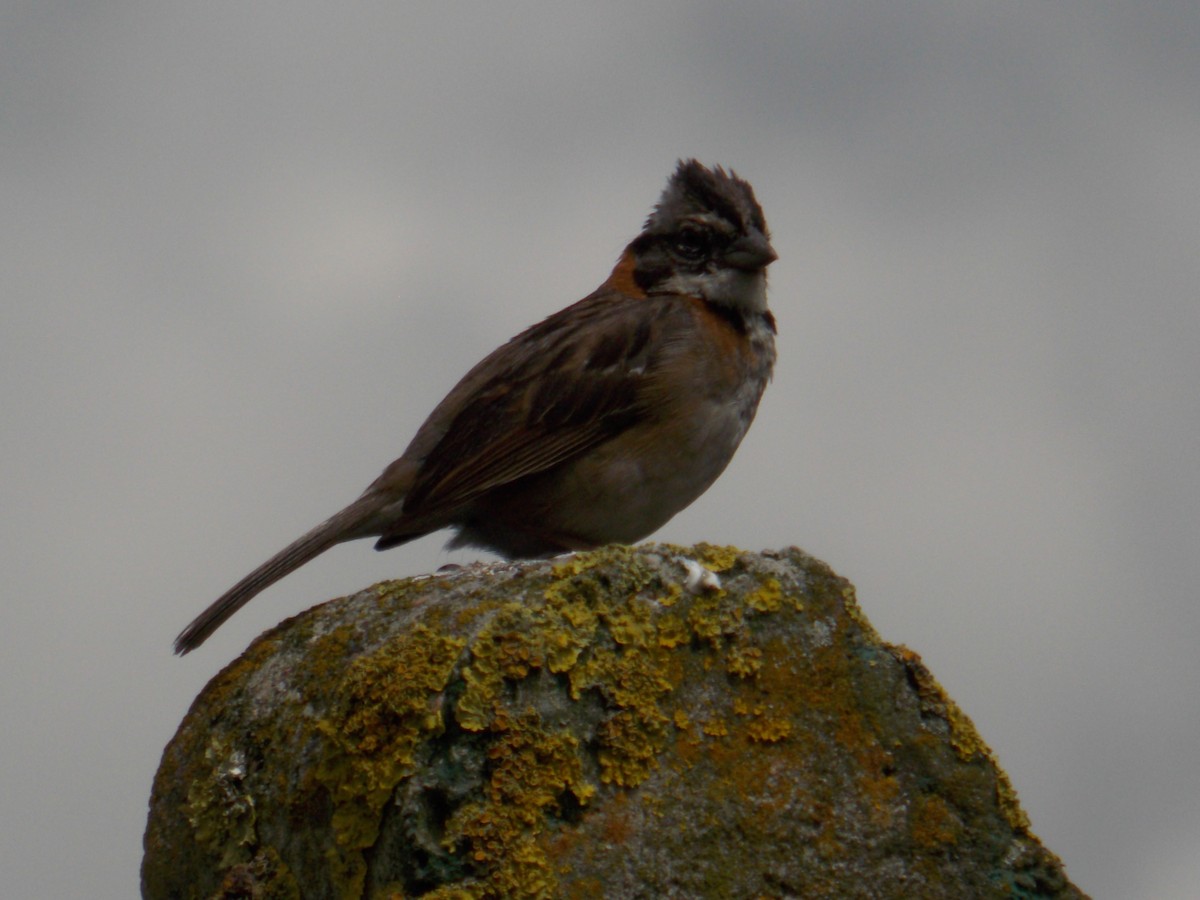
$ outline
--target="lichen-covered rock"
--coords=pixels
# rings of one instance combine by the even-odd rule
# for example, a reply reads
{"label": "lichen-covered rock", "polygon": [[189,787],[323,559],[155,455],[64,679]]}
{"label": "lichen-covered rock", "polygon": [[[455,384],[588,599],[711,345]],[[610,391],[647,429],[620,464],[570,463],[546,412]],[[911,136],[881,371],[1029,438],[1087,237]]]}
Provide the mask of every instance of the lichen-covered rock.
{"label": "lichen-covered rock", "polygon": [[[968,720],[942,692],[914,653],[882,643],[854,603],[851,585],[796,549],[751,555],[726,547],[607,549],[543,563],[481,565],[378,586],[305,612],[267,633],[205,688],[165,752],[153,789],[142,874],[146,898],[487,898],[1080,897],[1057,861],[1034,837],[1010,787]],[[720,574],[720,590],[685,591],[686,558]]]}

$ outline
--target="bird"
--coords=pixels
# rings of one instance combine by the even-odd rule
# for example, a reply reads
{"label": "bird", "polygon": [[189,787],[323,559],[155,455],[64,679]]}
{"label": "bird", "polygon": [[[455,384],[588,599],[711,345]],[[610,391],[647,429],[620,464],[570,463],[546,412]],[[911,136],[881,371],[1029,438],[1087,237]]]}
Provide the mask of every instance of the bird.
{"label": "bird", "polygon": [[778,258],[752,186],[731,170],[680,159],[638,236],[626,246],[606,280],[594,292],[513,337],[472,368],[429,415],[408,446],[356,500],[277,553],[220,596],[178,635],[173,647],[180,656],[197,648],[226,620],[257,594],[338,543],[374,536],[379,551],[445,528],[456,530],[447,547],[477,547],[510,559],[537,559],[613,544],[633,544],[655,531],[704,492],[725,469],[750,426],[774,367],[776,324],[767,304],[767,267]]}

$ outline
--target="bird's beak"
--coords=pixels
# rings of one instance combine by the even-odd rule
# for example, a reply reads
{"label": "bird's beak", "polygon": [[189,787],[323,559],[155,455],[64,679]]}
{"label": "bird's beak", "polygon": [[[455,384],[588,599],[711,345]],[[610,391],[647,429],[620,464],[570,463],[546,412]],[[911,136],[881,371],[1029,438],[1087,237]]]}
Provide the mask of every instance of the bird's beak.
{"label": "bird's beak", "polygon": [[761,270],[777,259],[778,255],[764,236],[758,233],[741,237],[728,247],[722,258],[723,262],[728,266],[749,272]]}

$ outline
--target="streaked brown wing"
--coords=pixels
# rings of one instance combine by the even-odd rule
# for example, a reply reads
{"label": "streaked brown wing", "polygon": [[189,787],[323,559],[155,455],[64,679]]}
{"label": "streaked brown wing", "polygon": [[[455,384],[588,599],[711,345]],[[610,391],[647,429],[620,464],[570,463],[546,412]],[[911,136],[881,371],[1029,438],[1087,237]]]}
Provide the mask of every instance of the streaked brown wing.
{"label": "streaked brown wing", "polygon": [[646,414],[644,395],[663,350],[672,346],[671,332],[689,327],[692,317],[683,298],[634,299],[607,290],[591,296],[549,318],[510,341],[477,366],[442,403],[459,409],[437,409],[430,417],[431,427],[450,416],[449,427],[428,453],[405,500],[405,514],[424,517],[464,505],[485,492],[555,466],[598,445],[633,425]]}

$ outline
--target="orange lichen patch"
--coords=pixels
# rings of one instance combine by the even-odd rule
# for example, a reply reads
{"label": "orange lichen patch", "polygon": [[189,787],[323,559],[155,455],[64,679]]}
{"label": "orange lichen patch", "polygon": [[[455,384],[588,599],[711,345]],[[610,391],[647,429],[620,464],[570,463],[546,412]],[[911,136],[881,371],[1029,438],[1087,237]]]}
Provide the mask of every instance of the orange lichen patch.
{"label": "orange lichen patch", "polygon": [[930,794],[924,796],[914,803],[910,817],[910,830],[914,840],[920,845],[929,848],[957,843],[962,833],[962,821],[951,807],[939,796]]}
{"label": "orange lichen patch", "polygon": [[565,900],[593,900],[604,895],[605,884],[598,878],[580,878],[575,880],[568,886],[567,891],[563,896]]}
{"label": "orange lichen patch", "polygon": [[785,755],[770,748],[756,748],[745,755],[744,763],[726,773],[719,788],[714,785],[710,790],[716,806],[736,810],[737,829],[751,841],[769,841],[776,818],[781,812],[797,801],[798,793],[788,774],[791,764]]}
{"label": "orange lichen patch", "polygon": [[630,806],[628,799],[629,795],[625,793],[616,794],[601,816],[601,823],[599,831],[605,843],[621,846],[637,836],[637,829],[631,817]]}
{"label": "orange lichen patch", "polygon": [[[637,549],[629,546],[614,544],[592,551],[577,554],[555,561],[551,573],[554,581],[546,590],[553,591],[558,587],[575,594],[590,593],[589,599],[602,602],[610,595],[608,589],[615,570],[619,569],[619,577],[629,584],[645,584],[651,577],[651,571]],[[590,586],[590,591],[583,590]]]}
{"label": "orange lichen patch", "polygon": [[861,705],[844,705],[839,708],[836,726],[833,733],[836,740],[856,762],[855,770],[858,774],[858,786],[862,797],[869,805],[872,819],[885,825],[894,813],[894,801],[900,792],[900,784],[891,773],[895,769],[893,756],[879,743],[878,736],[880,729],[864,712]]}
{"label": "orange lichen patch", "polygon": [[453,613],[445,622],[445,631],[457,634],[470,634],[476,630],[476,623],[480,620],[491,616],[494,610],[504,605],[503,601],[493,596],[481,596],[474,603],[456,608]]}
{"label": "orange lichen patch", "polygon": [[1032,834],[1030,821],[1027,814],[1021,806],[1017,793],[1007,774],[997,763],[995,769],[997,784],[997,800],[1000,808],[1006,820],[1013,829],[1025,834]]}
{"label": "orange lichen patch", "polygon": [[[869,803],[871,820],[881,826],[890,824],[898,809],[896,802],[901,792],[901,786],[896,777],[886,774],[886,770],[878,767],[865,771],[857,781],[863,798]],[[877,760],[883,758],[883,753],[868,754]]]}
{"label": "orange lichen patch", "polygon": [[583,602],[556,602],[548,598],[545,623],[547,627],[543,644],[547,667],[551,672],[564,673],[574,666],[582,651],[594,637],[598,624],[597,614]]}
{"label": "orange lichen patch", "polygon": [[769,696],[787,699],[790,705],[803,710],[831,710],[845,704],[845,661],[840,655],[822,649],[812,652],[802,669],[803,675],[798,678],[798,670],[788,644],[780,638],[768,637],[761,645],[764,655],[764,663],[755,674],[754,684],[756,689]]}
{"label": "orange lichen patch", "polygon": [[702,735],[697,724],[689,721],[688,725],[682,728],[677,725],[674,739],[670,744],[670,752],[667,756],[667,761],[672,770],[676,772],[683,772],[694,767],[706,751],[707,738]]}
{"label": "orange lichen patch", "polygon": [[744,734],[736,729],[731,731],[729,724],[725,719],[714,716],[699,723],[697,737],[699,754],[695,756],[696,762],[719,774],[709,784],[709,791],[726,792],[733,796],[740,789],[741,776],[746,770],[741,764],[745,749]]}

